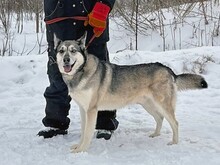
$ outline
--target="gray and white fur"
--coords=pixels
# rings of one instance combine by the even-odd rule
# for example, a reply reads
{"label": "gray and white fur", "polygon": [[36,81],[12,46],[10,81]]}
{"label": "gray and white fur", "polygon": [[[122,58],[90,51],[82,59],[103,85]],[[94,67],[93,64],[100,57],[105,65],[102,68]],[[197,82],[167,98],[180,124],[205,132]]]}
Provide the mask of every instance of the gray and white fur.
{"label": "gray and white fur", "polygon": [[168,144],[178,144],[178,123],[175,117],[176,93],[181,90],[194,89],[200,89],[208,87],[207,83],[202,76],[194,74],[183,74],[177,75],[168,67],[160,63],[153,63],[134,65],[118,65],[102,61],[93,55],[88,53],[85,49],[85,36],[84,36],[77,40],[65,41],[60,43],[57,47],[57,63],[64,80],[68,87],[69,93],[71,97],[79,106],[81,117],[81,138],[79,144],[73,145],[72,150],[74,153],[79,152],[86,151],[90,145],[95,129],[97,115],[97,111],[105,109],[112,110],[119,109],[130,104],[140,104],[148,113],[152,115],[156,122],[156,128],[154,132],[150,137],[155,137],[160,135],[163,119],[165,118],[170,125],[173,133],[172,141]]}

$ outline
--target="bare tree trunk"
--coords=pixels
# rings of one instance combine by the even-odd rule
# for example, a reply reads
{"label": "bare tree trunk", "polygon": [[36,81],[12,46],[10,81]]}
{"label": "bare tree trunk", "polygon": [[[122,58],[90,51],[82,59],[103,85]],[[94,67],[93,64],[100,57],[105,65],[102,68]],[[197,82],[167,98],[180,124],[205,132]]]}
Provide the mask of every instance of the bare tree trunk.
{"label": "bare tree trunk", "polygon": [[136,28],[135,36],[136,46],[136,50],[138,50],[138,21],[139,7],[139,0],[137,0],[136,5],[136,26],[135,30]]}
{"label": "bare tree trunk", "polygon": [[206,25],[210,23],[208,22],[206,13],[205,9],[204,0],[201,0],[201,4],[203,12],[205,24],[206,24]]}
{"label": "bare tree trunk", "polygon": [[35,16],[36,14],[36,33],[39,33],[39,5],[40,4],[36,3]]}

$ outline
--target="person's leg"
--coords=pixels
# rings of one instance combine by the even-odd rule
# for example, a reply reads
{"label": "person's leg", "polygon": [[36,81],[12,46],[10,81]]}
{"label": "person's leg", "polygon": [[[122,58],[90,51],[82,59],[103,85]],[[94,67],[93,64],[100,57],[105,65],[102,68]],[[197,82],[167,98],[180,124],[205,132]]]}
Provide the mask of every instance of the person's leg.
{"label": "person's leg", "polygon": [[63,80],[62,76],[55,61],[55,52],[49,52],[48,71],[48,76],[50,84],[46,89],[44,94],[46,101],[46,109],[45,107],[46,116],[43,120],[44,125],[61,129],[67,129],[69,126],[69,119],[67,118],[69,109],[70,109],[70,103],[71,99],[68,95],[68,90],[66,85],[64,81]]}
{"label": "person's leg", "polygon": [[[104,110],[106,111],[100,111],[98,112],[98,116],[96,125],[96,129],[99,130],[96,137],[99,138],[105,138],[106,140],[110,139],[111,135],[112,132],[117,129],[119,123],[116,119],[116,110],[112,111],[110,111]],[[101,60],[105,61],[109,61],[109,56],[107,48],[107,44],[105,43],[103,44],[92,44],[92,45],[88,47],[87,52],[94,55],[97,57]]]}
{"label": "person's leg", "polygon": [[52,137],[58,134],[66,134],[69,126],[70,120],[67,116],[68,116],[69,111],[70,107],[70,103],[71,99],[68,95],[68,90],[66,84],[65,84],[59,71],[56,63],[55,52],[52,47],[48,49],[48,53],[49,59],[47,68],[48,70],[48,76],[50,84],[49,87],[47,87],[45,91],[44,96],[46,100],[46,105],[45,112],[46,116],[44,117],[42,121],[45,127],[50,127],[55,128],[57,129],[52,129],[44,130],[39,132],[38,135],[43,137],[46,138]]}
{"label": "person's leg", "polygon": [[[42,121],[45,127],[49,127],[50,128],[39,132],[38,135],[46,138],[54,136],[58,134],[66,134],[69,126],[70,120],[67,116],[69,112],[71,99],[68,95],[68,90],[66,85],[63,80],[56,63],[56,53],[54,49],[54,33],[58,38],[62,39],[66,36],[64,31],[68,31],[63,27],[67,27],[65,22],[53,23],[55,24],[46,25],[46,35],[48,46],[48,60],[47,71],[50,85],[46,89],[44,94],[45,100],[46,98],[45,116]],[[64,2],[60,0],[55,1],[51,0],[44,0],[44,4],[45,20],[50,20],[59,17],[64,16],[64,12],[65,10],[64,6]]]}

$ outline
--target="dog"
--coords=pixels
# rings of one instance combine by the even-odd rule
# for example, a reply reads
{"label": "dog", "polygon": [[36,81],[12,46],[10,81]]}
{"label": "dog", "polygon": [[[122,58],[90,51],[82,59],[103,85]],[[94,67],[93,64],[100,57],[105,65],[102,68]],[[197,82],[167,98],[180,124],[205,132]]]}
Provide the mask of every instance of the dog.
{"label": "dog", "polygon": [[160,135],[163,119],[165,118],[171,126],[173,134],[172,140],[169,145],[178,143],[178,123],[175,117],[175,108],[177,91],[192,89],[198,89],[207,88],[208,84],[202,76],[188,73],[176,75],[170,68],[160,63],[151,63],[135,65],[118,65],[103,61],[101,61],[92,54],[88,54],[85,48],[85,35],[77,40],[71,40],[61,41],[56,47],[57,54],[56,55],[58,68],[62,75],[64,81],[67,85],[71,97],[78,105],[80,110],[81,120],[81,136],[79,144],[73,145],[71,149],[73,153],[82,152],[87,150],[91,142],[95,129],[98,111],[107,109],[112,110],[119,109],[127,105],[134,104],[140,104],[148,113],[152,115],[156,122],[156,128],[154,132],[150,137],[155,137]]}

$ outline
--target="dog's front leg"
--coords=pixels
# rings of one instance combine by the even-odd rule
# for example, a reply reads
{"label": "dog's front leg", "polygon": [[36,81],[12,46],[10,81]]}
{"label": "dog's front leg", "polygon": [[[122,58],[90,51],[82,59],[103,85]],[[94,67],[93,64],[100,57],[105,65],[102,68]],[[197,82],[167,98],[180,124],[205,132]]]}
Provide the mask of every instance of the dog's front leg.
{"label": "dog's front leg", "polygon": [[80,139],[80,143],[76,144],[71,147],[71,150],[73,150],[79,147],[80,144],[82,143],[84,134],[85,127],[86,117],[86,113],[84,109],[80,106],[79,105],[81,120],[81,132]]}
{"label": "dog's front leg", "polygon": [[79,144],[72,147],[72,151],[73,153],[82,152],[87,150],[91,142],[95,129],[97,117],[97,108],[90,108],[92,109],[88,109],[85,113],[85,121],[84,130],[81,135],[81,139]]}

